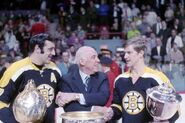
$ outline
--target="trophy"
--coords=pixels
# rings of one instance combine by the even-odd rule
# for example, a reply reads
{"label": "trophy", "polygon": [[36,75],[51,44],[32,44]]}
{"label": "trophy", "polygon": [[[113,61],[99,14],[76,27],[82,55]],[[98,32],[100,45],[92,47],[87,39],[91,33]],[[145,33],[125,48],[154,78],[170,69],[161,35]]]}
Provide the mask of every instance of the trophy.
{"label": "trophy", "polygon": [[176,93],[174,89],[169,87],[170,86],[164,85],[160,85],[152,88],[147,89],[146,94],[147,92],[146,107],[147,109],[150,114],[154,119],[154,121],[164,121],[170,119],[177,111],[180,105],[179,105],[182,100],[182,97],[178,94]]}
{"label": "trophy", "polygon": [[44,98],[36,88],[35,84],[33,80],[29,80],[23,91],[20,93],[18,95],[15,99],[13,105],[13,113],[15,117],[16,120],[21,123],[30,123],[41,122],[43,118],[46,111],[46,103]]}
{"label": "trophy", "polygon": [[60,116],[62,116],[62,123],[105,123],[104,118],[104,114],[99,112],[82,111],[74,111],[72,112],[68,112],[64,113]]}

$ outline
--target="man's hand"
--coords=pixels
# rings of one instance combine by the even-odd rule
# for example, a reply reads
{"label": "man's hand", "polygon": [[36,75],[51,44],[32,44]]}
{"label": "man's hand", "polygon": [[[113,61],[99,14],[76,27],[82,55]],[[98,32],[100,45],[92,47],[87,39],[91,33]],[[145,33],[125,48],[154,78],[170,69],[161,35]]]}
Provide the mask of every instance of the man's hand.
{"label": "man's hand", "polygon": [[110,108],[103,106],[105,107],[99,106],[93,106],[93,110],[92,111],[96,112],[100,112],[104,114],[104,119],[105,121],[109,121],[112,117],[113,116],[113,112],[112,108],[108,107]]}
{"label": "man's hand", "polygon": [[58,103],[58,106],[62,106],[61,107],[68,103],[72,101],[76,101],[74,100],[78,101],[79,99],[79,94],[75,93],[68,93],[62,92],[58,92],[57,96],[56,97],[56,101],[55,101],[57,105]]}
{"label": "man's hand", "polygon": [[114,113],[111,107],[110,107],[106,108],[106,110],[105,121],[108,121],[113,117]]}

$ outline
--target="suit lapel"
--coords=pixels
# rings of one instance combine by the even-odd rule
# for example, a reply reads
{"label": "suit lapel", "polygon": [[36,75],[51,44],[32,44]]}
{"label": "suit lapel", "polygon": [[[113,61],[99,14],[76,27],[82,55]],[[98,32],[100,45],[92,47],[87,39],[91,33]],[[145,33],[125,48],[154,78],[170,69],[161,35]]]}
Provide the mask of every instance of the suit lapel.
{"label": "suit lapel", "polygon": [[96,74],[92,75],[91,74],[90,81],[89,82],[87,91],[89,92],[93,91],[91,90],[94,89],[98,87],[100,83],[100,81],[97,76]]}
{"label": "suit lapel", "polygon": [[74,87],[77,87],[79,90],[79,92],[84,92],[85,90],[85,85],[84,85],[80,75],[78,70],[77,72],[76,70],[76,73],[75,71],[71,79],[72,84],[76,86]]}

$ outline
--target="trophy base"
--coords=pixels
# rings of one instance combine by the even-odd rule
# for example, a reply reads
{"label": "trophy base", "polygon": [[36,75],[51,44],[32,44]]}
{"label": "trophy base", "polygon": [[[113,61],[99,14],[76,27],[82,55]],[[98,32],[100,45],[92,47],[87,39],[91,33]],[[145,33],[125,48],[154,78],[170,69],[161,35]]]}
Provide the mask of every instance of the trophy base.
{"label": "trophy base", "polygon": [[153,119],[155,120],[148,123],[171,123],[167,120],[159,120]]}

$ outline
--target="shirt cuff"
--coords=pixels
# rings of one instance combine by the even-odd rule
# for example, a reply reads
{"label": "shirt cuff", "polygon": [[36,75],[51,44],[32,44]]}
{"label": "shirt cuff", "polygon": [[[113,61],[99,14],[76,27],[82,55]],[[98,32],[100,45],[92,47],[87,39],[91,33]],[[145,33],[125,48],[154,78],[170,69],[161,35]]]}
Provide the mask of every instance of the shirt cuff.
{"label": "shirt cuff", "polygon": [[79,103],[82,105],[86,105],[86,101],[83,94],[79,94],[80,100],[79,98]]}

